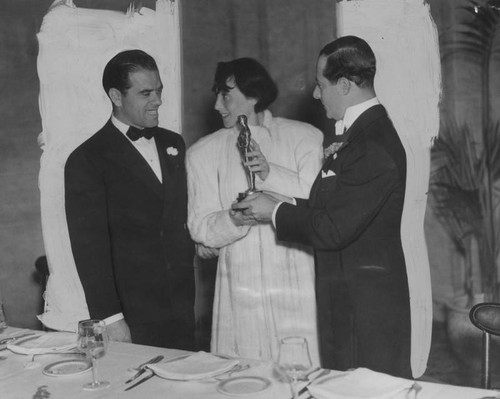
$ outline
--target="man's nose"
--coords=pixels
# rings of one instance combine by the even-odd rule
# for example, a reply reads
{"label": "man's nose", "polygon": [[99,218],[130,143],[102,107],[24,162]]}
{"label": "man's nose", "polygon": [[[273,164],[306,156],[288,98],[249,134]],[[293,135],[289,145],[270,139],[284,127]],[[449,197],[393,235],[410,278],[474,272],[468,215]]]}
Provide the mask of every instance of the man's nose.
{"label": "man's nose", "polygon": [[161,93],[156,93],[155,91],[152,95],[152,100],[153,104],[160,106],[162,104]]}

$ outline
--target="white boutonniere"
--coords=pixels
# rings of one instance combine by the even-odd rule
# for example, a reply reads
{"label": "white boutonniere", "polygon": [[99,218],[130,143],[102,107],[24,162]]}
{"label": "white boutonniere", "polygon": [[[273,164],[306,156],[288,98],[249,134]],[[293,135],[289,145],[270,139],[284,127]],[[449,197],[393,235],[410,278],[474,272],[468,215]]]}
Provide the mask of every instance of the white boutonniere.
{"label": "white boutonniere", "polygon": [[178,154],[178,149],[174,147],[168,147],[166,150],[167,154],[173,156],[177,156]]}
{"label": "white boutonniere", "polygon": [[334,155],[334,159],[336,158],[336,154],[340,148],[344,145],[344,142],[334,142],[324,149],[324,159],[326,159],[332,155],[333,154]]}

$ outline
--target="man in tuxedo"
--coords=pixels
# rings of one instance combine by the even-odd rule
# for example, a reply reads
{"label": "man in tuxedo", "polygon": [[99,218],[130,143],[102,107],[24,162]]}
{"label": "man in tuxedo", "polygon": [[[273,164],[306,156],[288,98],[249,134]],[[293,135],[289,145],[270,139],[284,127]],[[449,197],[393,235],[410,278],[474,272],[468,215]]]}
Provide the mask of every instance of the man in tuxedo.
{"label": "man in tuxedo", "polygon": [[377,99],[373,84],[376,68],[374,52],[365,41],[355,36],[345,36],[330,43],[321,50],[317,63],[316,84],[313,96],[321,101],[328,117],[337,120],[336,127],[337,139],[325,151],[324,164],[312,187],[309,200],[278,198],[269,193],[259,194],[233,205],[233,210],[261,222],[274,222],[278,240],[304,243],[315,249],[316,287],[321,360],[323,367],[342,370],[357,367],[363,367],[403,377],[411,377],[410,354],[410,307],[405,260],[402,248],[400,230],[406,183],[406,155],[397,133],[385,109]]}
{"label": "man in tuxedo", "polygon": [[193,264],[194,248],[186,228],[187,206],[187,193],[184,163],[185,145],[180,135],[158,127],[158,109],[161,104],[162,84],[156,63],[152,57],[139,49],[120,52],[109,61],[104,70],[102,84],[113,105],[112,117],[100,130],[76,149],[69,157],[65,166],[65,191],[66,213],[71,245],[77,270],[82,284],[91,318],[105,319],[111,340],[158,346],[194,350],[194,273]]}

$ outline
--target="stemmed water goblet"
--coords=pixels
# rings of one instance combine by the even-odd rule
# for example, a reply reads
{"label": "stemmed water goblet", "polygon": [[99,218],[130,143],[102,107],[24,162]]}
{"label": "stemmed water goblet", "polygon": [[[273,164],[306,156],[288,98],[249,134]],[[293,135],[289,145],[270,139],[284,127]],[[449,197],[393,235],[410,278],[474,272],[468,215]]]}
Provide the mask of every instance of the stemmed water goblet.
{"label": "stemmed water goblet", "polygon": [[106,381],[99,381],[97,378],[97,358],[103,357],[106,352],[108,341],[108,336],[106,330],[105,321],[92,319],[90,320],[83,320],[78,323],[78,347],[86,354],[87,358],[90,358],[92,363],[92,373],[93,381],[84,385],[83,390],[97,390],[106,388],[110,386],[110,383]]}
{"label": "stemmed water goblet", "polygon": [[298,398],[297,387],[297,382],[300,380],[305,379],[307,373],[312,368],[312,364],[308,348],[308,344],[306,338],[298,336],[292,336],[281,339],[279,350],[278,365],[282,372],[286,374],[290,382],[292,393],[294,399]]}

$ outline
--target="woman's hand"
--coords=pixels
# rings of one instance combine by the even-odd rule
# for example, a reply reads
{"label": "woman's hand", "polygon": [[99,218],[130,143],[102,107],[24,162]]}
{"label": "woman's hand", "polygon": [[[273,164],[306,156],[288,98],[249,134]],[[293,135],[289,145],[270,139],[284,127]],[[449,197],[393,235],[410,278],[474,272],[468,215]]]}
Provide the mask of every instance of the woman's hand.
{"label": "woman's hand", "polygon": [[269,174],[270,170],[270,166],[256,141],[252,139],[250,147],[251,147],[252,151],[248,152],[249,161],[243,163],[250,171],[258,175],[263,182]]}

